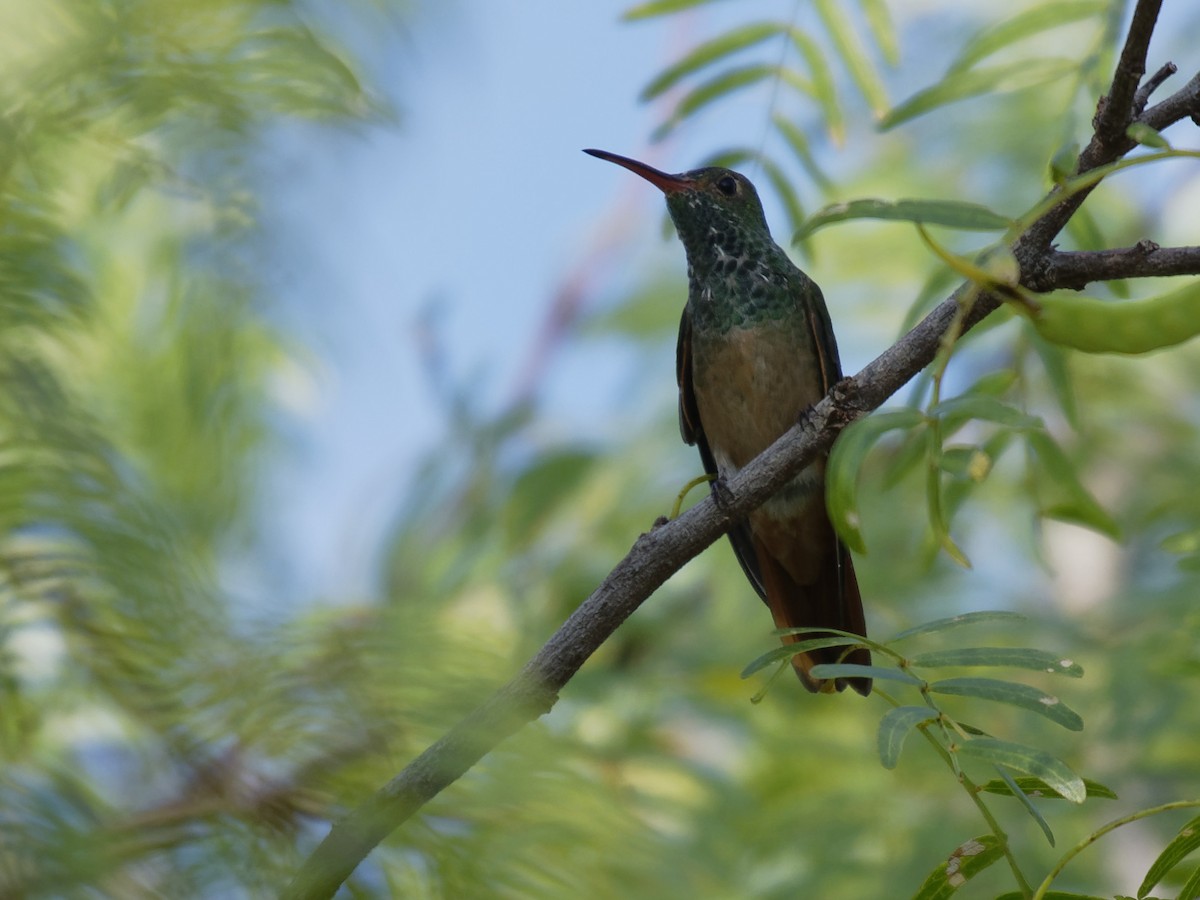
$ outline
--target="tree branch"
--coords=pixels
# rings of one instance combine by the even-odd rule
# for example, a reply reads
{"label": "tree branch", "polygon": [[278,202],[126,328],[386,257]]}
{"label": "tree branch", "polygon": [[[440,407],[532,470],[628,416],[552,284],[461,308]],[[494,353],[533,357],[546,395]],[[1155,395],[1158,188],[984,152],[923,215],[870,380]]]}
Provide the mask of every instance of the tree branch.
{"label": "tree branch", "polygon": [[1092,282],[1120,279],[1190,275],[1200,271],[1200,246],[1161,248],[1151,240],[1143,240],[1131,247],[1094,251],[1062,251],[1049,253],[1043,261],[1037,274],[1021,280],[1023,284],[1033,290],[1043,292],[1059,289],[1080,290]]}
{"label": "tree branch", "polygon": [[[509,735],[552,708],[560,691],[588,657],[666,580],[831,446],[841,429],[879,406],[933,360],[951,323],[966,331],[1000,305],[1000,297],[965,284],[908,333],[856,375],[841,382],[796,425],[730,480],[720,503],[711,495],[671,522],[661,521],[637,539],[630,551],[512,681],[503,686],[366,802],[336,823],[281,895],[288,900],[328,898],[382,839]],[[1025,284],[1038,290],[1081,285],[1093,280],[1149,274],[1200,274],[1200,248],[1160,249],[1146,241],[1133,248],[1092,253],[1058,253],[1049,244],[1086,197],[1086,192],[1061,200],[1012,244]],[[1098,114],[1092,141],[1080,157],[1080,173],[1117,160],[1135,145],[1124,133],[1133,116],[1138,82],[1145,69],[1145,54],[1161,0],[1142,0],[1137,7],[1107,103]],[[1200,79],[1197,75],[1184,89],[1138,117],[1157,130],[1200,111]]]}

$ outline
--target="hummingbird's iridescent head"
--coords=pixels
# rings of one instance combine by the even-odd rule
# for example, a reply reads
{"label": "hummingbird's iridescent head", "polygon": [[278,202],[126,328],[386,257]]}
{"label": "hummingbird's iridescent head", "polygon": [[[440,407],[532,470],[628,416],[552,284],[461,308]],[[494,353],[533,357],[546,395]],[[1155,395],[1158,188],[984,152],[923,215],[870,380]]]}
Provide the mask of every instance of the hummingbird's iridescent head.
{"label": "hummingbird's iridescent head", "polygon": [[770,236],[760,199],[754,187],[746,177],[729,169],[714,167],[701,168],[676,175],[666,173],[638,161],[604,151],[589,149],[584,152],[626,168],[658,187],[665,195],[669,212],[685,246],[689,251],[704,245],[723,244],[735,235]]}

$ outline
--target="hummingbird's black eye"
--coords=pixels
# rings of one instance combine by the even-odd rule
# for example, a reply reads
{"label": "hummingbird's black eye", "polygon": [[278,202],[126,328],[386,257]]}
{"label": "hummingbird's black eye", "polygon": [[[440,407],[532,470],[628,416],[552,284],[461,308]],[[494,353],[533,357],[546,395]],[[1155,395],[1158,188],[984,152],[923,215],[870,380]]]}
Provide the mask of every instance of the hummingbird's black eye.
{"label": "hummingbird's black eye", "polygon": [[735,178],[731,175],[725,175],[719,179],[716,183],[717,188],[725,195],[731,197],[735,195],[737,191],[737,183]]}

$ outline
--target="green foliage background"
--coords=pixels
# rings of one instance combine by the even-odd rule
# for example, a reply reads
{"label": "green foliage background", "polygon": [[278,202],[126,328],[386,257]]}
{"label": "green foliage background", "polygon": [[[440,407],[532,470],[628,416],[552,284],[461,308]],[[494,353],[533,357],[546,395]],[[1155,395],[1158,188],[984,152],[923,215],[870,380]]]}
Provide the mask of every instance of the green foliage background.
{"label": "green foliage background", "polygon": [[[445,447],[425,461],[393,523],[380,593],[261,626],[239,622],[217,578],[220,560],[249,533],[256,475],[279,448],[270,424],[269,379],[297,352],[267,314],[270,300],[254,276],[255,188],[249,152],[265,127],[295,116],[349,128],[388,120],[345,51],[307,24],[298,4],[265,0],[60,0],[0,7],[0,503],[0,896],[271,896],[334,818],[370,793],[519,666],[669,504],[698,465],[678,442],[671,403],[620,436],[584,445],[553,440],[537,398],[492,415],[475,410],[466,385],[446,399],[454,425]],[[938,760],[912,743],[894,772],[879,767],[873,733],[883,707],[854,697],[810,697],[781,680],[757,706],[738,670],[775,640],[724,544],[684,569],[580,672],[550,716],[509,741],[386,842],[354,876],[348,895],[436,897],[903,897],[981,824]],[[1195,344],[1133,360],[1066,353],[1005,315],[964,342],[947,375],[954,392],[976,385],[1043,420],[1120,530],[1119,542],[1041,517],[1064,509],[1055,481],[997,427],[973,424],[953,439],[961,449],[989,451],[988,477],[947,474],[954,538],[977,567],[964,571],[941,554],[927,524],[924,475],[903,440],[881,444],[861,469],[862,586],[875,636],[967,609],[1011,608],[1032,618],[987,635],[988,642],[1056,648],[1085,666],[1086,679],[1056,688],[1088,723],[1080,737],[1000,706],[978,725],[1052,748],[1078,771],[1114,787],[1122,800],[1045,806],[1045,815],[1066,844],[1120,812],[1200,793],[1197,576],[1200,465]],[[907,34],[892,32],[884,3],[861,3],[848,16],[834,3],[816,3],[814,23],[783,33],[810,68],[773,96],[770,75],[741,79],[775,130],[761,148],[724,148],[727,158],[758,159],[796,221],[821,203],[864,196],[963,198],[1014,214],[1041,196],[1052,156],[1086,135],[1093,105],[1110,72],[1122,4],[1072,3],[1072,22],[992,51],[970,36],[1015,14],[995,8],[928,14],[963,46],[958,77],[984,96],[899,123]],[[952,283],[908,227],[852,222],[811,237],[801,250],[836,305],[843,340],[881,348]],[[617,341],[634,348],[648,380],[663,377],[683,289],[647,272],[642,287],[573,325],[567,347]],[[1103,188],[1069,238],[1078,246],[1118,246],[1161,235],[1162,188],[1132,177]],[[1072,866],[1063,888],[1129,891],[1177,822],[1150,823],[1121,852],[1091,853]],[[1015,803],[995,805],[1033,872],[1057,858]],[[819,170],[801,135],[824,128],[850,142],[837,176]],[[1011,887],[998,866],[963,893],[986,897]],[[1185,74],[1200,66],[1193,47],[1179,37],[1169,49]],[[874,136],[854,124],[891,109],[896,128]],[[669,122],[712,112],[695,99]],[[1114,292],[1148,296],[1162,285],[1126,285]],[[983,239],[944,237],[964,253]],[[680,80],[724,61],[712,53]]]}

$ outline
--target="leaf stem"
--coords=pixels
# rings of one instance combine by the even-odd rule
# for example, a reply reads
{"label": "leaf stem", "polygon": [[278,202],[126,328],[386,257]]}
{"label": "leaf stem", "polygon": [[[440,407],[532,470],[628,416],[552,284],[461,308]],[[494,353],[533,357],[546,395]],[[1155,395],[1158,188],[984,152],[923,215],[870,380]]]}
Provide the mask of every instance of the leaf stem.
{"label": "leaf stem", "polygon": [[1053,881],[1065,868],[1071,860],[1106,834],[1126,824],[1164,812],[1179,809],[1200,807],[1200,800],[1187,800],[1185,801],[1175,801],[1135,812],[1112,821],[1091,833],[1065,853],[1047,875],[1032,896],[1032,900],[1043,900]]}

